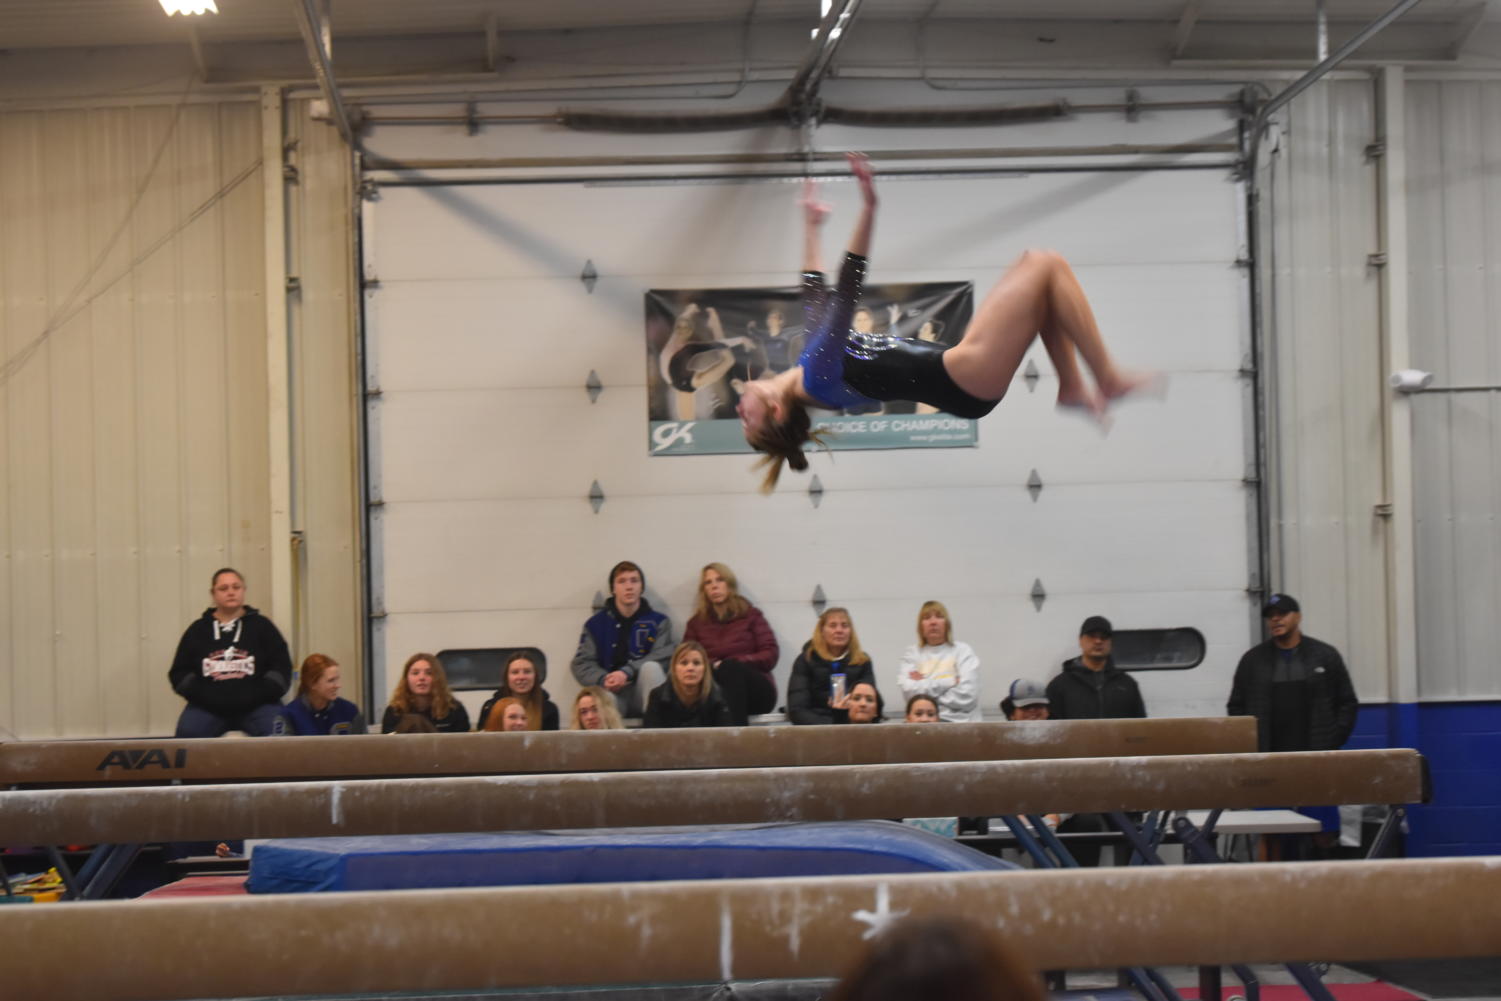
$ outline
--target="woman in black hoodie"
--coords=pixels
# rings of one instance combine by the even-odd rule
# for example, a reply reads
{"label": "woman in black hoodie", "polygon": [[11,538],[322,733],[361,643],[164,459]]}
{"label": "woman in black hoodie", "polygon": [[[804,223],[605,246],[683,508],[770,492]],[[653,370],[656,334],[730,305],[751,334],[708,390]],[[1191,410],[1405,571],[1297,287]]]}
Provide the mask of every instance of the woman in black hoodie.
{"label": "woman in black hoodie", "polygon": [[477,730],[485,730],[492,708],[501,700],[508,697],[515,698],[525,707],[531,730],[554,731],[559,729],[559,711],[542,685],[546,678],[546,667],[540,667],[529,653],[518,650],[509,656],[503,669],[502,684],[480,710],[477,722]]}
{"label": "woman in black hoodie", "polygon": [[648,698],[642,721],[643,728],[672,728],[726,726],[735,725],[727,702],[716,687],[705,648],[694,640],[678,644],[673,654],[667,682],[652,690]]}
{"label": "woman in black hoodie", "polygon": [[176,738],[217,737],[235,728],[251,736],[275,735],[281,715],[281,699],[289,687],[293,667],[287,644],[274,623],[244,602],[244,578],[233,568],[221,568],[211,577],[212,606],[187,628],[180,641],[168,676],[173,689],[187,701],[177,723]]}

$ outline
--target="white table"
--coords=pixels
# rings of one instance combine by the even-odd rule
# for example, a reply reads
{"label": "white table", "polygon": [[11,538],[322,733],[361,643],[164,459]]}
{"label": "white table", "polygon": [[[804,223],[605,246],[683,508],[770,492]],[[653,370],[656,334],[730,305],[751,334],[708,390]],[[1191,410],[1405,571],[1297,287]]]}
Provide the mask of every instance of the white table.
{"label": "white table", "polygon": [[[1264,835],[1285,834],[1312,834],[1322,831],[1322,821],[1290,809],[1264,809],[1260,810],[1228,810],[1221,812],[1213,833],[1224,838],[1224,849],[1218,854],[1227,861],[1237,857],[1237,848],[1242,849],[1247,860],[1254,859],[1254,838]],[[1210,811],[1204,810],[1180,811],[1180,815],[1201,828],[1208,818]]]}
{"label": "white table", "polygon": [[[1297,833],[1316,833],[1323,829],[1321,821],[1289,809],[1268,809],[1264,810],[1222,810],[1215,827],[1215,833],[1228,836]],[[1211,812],[1203,809],[1179,812],[1197,827],[1202,827]]]}

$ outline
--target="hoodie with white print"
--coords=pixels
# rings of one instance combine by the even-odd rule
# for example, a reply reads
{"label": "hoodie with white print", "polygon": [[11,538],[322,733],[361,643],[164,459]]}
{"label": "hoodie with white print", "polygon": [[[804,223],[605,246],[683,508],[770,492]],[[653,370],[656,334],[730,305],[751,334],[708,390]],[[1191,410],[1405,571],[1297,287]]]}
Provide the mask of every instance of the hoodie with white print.
{"label": "hoodie with white print", "polygon": [[241,616],[227,624],[216,621],[212,607],[186,629],[179,643],[169,674],[173,689],[191,704],[219,716],[235,717],[266,704],[278,704],[290,685],[292,666],[288,645],[275,625],[254,608],[246,605]]}

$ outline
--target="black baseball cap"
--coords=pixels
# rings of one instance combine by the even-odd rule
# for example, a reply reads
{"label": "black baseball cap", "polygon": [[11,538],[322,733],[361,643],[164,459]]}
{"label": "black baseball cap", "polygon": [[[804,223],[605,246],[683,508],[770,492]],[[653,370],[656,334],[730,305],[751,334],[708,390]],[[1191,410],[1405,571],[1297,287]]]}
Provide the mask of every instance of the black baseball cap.
{"label": "black baseball cap", "polygon": [[1290,595],[1278,593],[1270,596],[1262,608],[1262,617],[1266,618],[1271,616],[1297,612],[1301,611],[1298,601]]}
{"label": "black baseball cap", "polygon": [[1080,635],[1101,634],[1108,637],[1113,635],[1113,627],[1109,620],[1102,616],[1095,615],[1086,618],[1080,628]]}

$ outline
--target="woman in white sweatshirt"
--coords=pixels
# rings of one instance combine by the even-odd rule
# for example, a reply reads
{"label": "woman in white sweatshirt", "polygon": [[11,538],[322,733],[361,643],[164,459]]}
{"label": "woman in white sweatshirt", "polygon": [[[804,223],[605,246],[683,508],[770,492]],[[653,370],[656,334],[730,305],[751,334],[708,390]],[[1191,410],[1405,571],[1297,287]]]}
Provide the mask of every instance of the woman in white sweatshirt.
{"label": "woman in white sweatshirt", "polygon": [[937,699],[941,720],[949,722],[978,722],[982,720],[978,682],[979,660],[969,645],[953,641],[951,621],[946,608],[941,602],[929,600],[922,605],[917,622],[918,644],[908,648],[902,658],[898,681],[905,701],[920,694]]}

